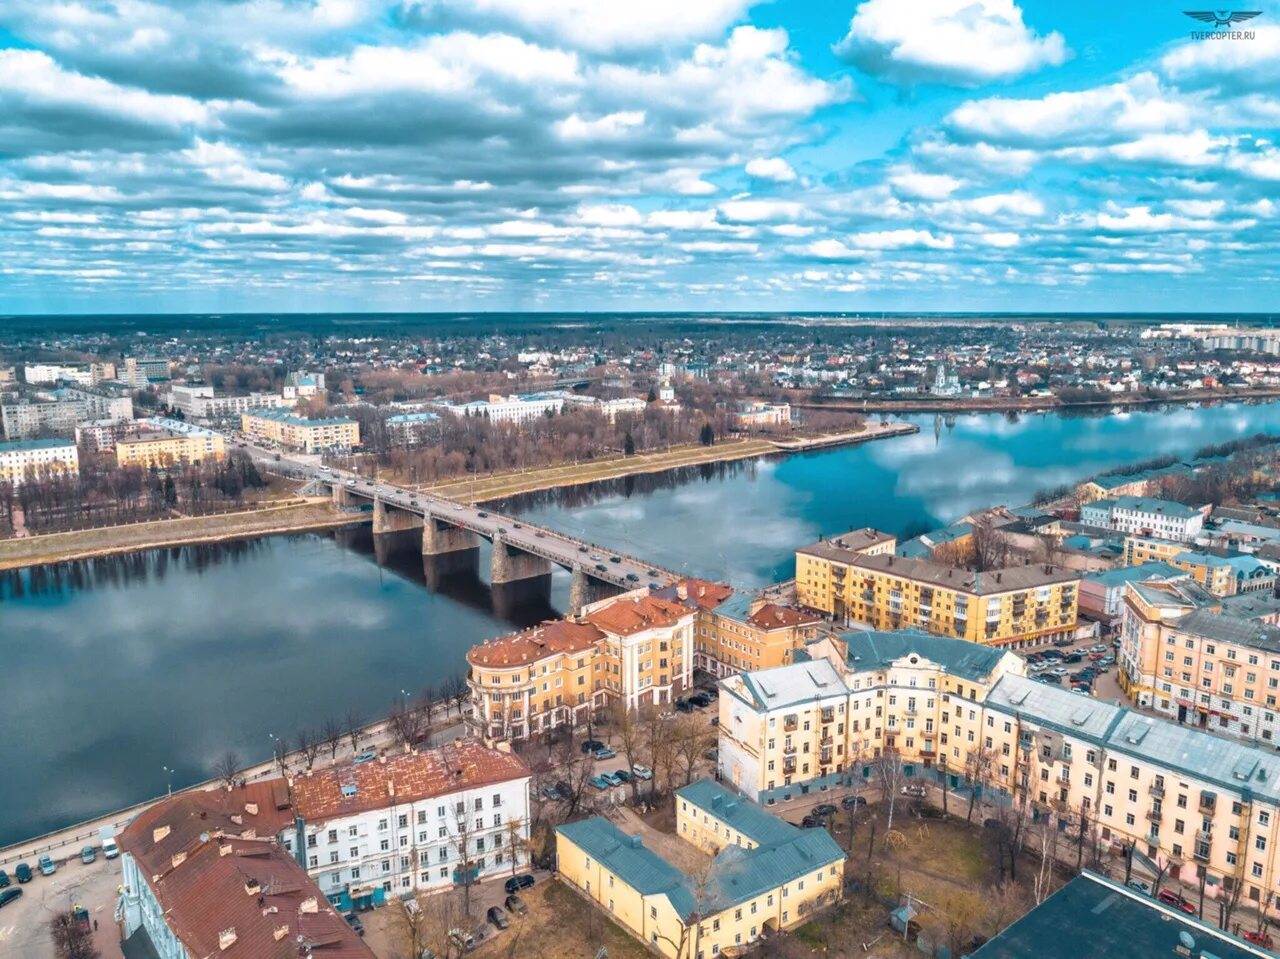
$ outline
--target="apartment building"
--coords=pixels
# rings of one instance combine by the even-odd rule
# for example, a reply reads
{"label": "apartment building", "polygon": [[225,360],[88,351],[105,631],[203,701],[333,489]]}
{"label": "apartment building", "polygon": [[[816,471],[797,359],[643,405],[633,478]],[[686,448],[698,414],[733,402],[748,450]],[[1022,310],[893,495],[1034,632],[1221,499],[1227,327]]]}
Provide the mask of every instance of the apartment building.
{"label": "apartment building", "polygon": [[134,418],[132,391],[122,384],[104,382],[89,386],[69,386],[59,392],[65,400],[79,401],[84,404],[85,419],[110,419],[118,421],[127,421]]}
{"label": "apartment building", "polygon": [[1081,506],[1081,522],[1090,525],[1129,533],[1185,542],[1193,540],[1202,530],[1204,515],[1201,511],[1173,501],[1137,496],[1126,495],[1098,500]]}
{"label": "apartment building", "polygon": [[165,417],[141,421],[141,430],[130,435],[118,437],[115,442],[115,453],[119,466],[133,465],[145,468],[164,468],[184,463],[193,464],[222,460],[225,455],[225,439],[220,433],[178,420]]}
{"label": "apartment building", "polygon": [[605,637],[597,649],[602,661],[605,686],[628,710],[670,704],[693,684],[695,611],[679,602],[653,595],[645,588],[585,606],[579,620],[598,629]]}
{"label": "apartment building", "polygon": [[1244,595],[1234,599],[1221,599],[1188,584],[1180,587],[1138,584],[1126,593],[1118,659],[1120,687],[1137,703],[1179,722],[1253,740],[1280,741],[1280,631],[1276,625],[1277,603]]}
{"label": "apartment building", "polygon": [[613,687],[607,684],[606,668],[611,665],[601,651],[606,634],[592,624],[563,620],[550,622],[474,646],[467,653],[472,711],[466,719],[475,733],[499,741],[524,739],[563,725],[572,728],[587,721],[592,712],[605,709]]}
{"label": "apartment building", "polygon": [[256,392],[243,395],[227,396],[215,395],[214,386],[206,384],[174,384],[169,389],[169,406],[182,412],[187,419],[205,420],[234,418],[250,411],[280,408],[287,404],[281,394]]}
{"label": "apartment building", "polygon": [[452,886],[469,872],[473,882],[491,878],[526,863],[530,823],[529,768],[506,747],[494,748],[475,740],[457,740],[451,745],[303,773],[293,779],[294,825],[281,833],[285,849],[293,852],[328,899],[342,910],[375,906],[405,893]]}
{"label": "apartment building", "polygon": [[772,403],[761,401],[745,401],[737,404],[732,415],[732,421],[734,428],[741,430],[759,429],[791,425],[791,406],[785,403]]}
{"label": "apartment building", "polygon": [[751,782],[767,803],[832,784],[820,764],[769,790],[767,761],[780,762],[785,725],[793,724],[792,736],[814,735],[814,711],[834,704],[830,722],[816,724],[846,750],[845,782],[872,778],[878,762],[898,763],[903,775],[946,780],[950,789],[976,789],[1032,818],[1054,824],[1069,841],[1081,831],[1116,851],[1132,845],[1140,859],[1192,883],[1203,870],[1208,900],[1241,885],[1247,902],[1263,904],[1280,879],[1280,839],[1270,832],[1280,813],[1280,758],[1273,749],[1247,745],[1027,678],[1017,657],[969,643],[913,632],[880,653],[859,633],[810,645],[814,660],[825,659],[847,688],[843,716],[837,696],[809,709],[810,730],[803,732],[804,696],[783,696],[782,683],[827,682],[825,671],[808,680],[792,678],[813,666],[799,661],[765,676],[763,690],[752,673],[720,682],[720,776],[748,794]]}
{"label": "apartment building", "polygon": [[[43,394],[39,396],[23,396],[11,402],[0,404],[0,423],[3,427],[4,435],[9,439],[21,439],[54,435],[73,436],[77,422],[90,418],[87,404],[81,400],[63,399],[53,394]],[[63,391],[54,391],[57,395]]]}
{"label": "apartment building", "polygon": [[660,954],[675,959],[739,954],[763,937],[807,922],[814,912],[840,900],[845,853],[824,829],[798,829],[711,781],[701,780],[675,792],[677,835],[707,856],[702,865],[685,871],[645,847],[642,837],[627,835],[607,819],[596,817],[557,827],[557,872],[561,878]]}
{"label": "apartment building", "polygon": [[994,645],[1026,647],[1074,635],[1077,625],[1079,572],[1047,564],[1027,565],[977,573],[925,560],[884,554],[856,555],[842,563],[822,560],[809,549],[797,553],[797,594],[807,606],[823,600],[830,604],[813,606],[845,624],[862,624],[880,630],[916,626],[929,632]]}
{"label": "apartment building", "polygon": [[1100,572],[1083,574],[1080,584],[1078,608],[1081,614],[1111,625],[1118,625],[1123,611],[1123,599],[1129,582],[1152,580],[1173,581],[1190,578],[1190,573],[1165,562],[1150,562],[1134,566],[1127,566]]}
{"label": "apartment building", "polygon": [[360,438],[358,421],[346,418],[309,419],[281,410],[258,410],[241,414],[241,428],[243,432],[258,439],[311,453],[321,450],[335,448],[351,449],[359,445]]}
{"label": "apartment building", "polygon": [[894,555],[899,541],[893,535],[868,527],[801,547],[796,552],[796,581],[797,601],[803,606],[833,615],[837,602],[842,601],[850,564],[854,559],[866,555]]}
{"label": "apartment building", "polygon": [[1022,659],[1001,649],[930,635],[914,628],[890,632],[849,633],[809,645],[809,659],[773,669],[746,673],[721,681],[719,767],[721,778],[749,797],[768,804],[846,783],[886,749],[894,749],[931,764],[939,759],[944,727],[943,694],[981,698],[1004,672],[1024,673]]}
{"label": "apartment building", "polygon": [[521,424],[549,415],[562,412],[566,403],[566,394],[556,391],[540,393],[503,395],[491,394],[487,400],[464,403],[441,401],[432,405],[441,411],[456,416],[481,416],[495,423]]}
{"label": "apartment building", "polygon": [[285,780],[275,780],[238,789],[180,793],[139,813],[117,838],[122,852],[119,909],[126,955],[151,955],[161,959],[205,959],[210,956],[243,959],[270,956],[322,954],[327,959],[373,959],[373,953],[324,896],[276,837],[292,820]]}
{"label": "apartment building", "polygon": [[387,418],[385,422],[388,438],[392,444],[412,446],[425,442],[435,431],[440,417],[434,413],[420,411],[393,415]]}
{"label": "apartment building", "polygon": [[812,611],[772,601],[763,596],[737,591],[726,585],[696,578],[687,578],[653,593],[658,597],[676,601],[695,610],[694,666],[720,678],[743,670],[767,668],[789,662],[793,651],[815,636],[823,619]]}
{"label": "apartment building", "polygon": [[476,734],[502,740],[520,739],[564,725],[577,726],[621,697],[632,707],[671,702],[692,685],[692,670],[699,667],[717,676],[789,662],[793,651],[812,638],[822,620],[814,614],[739,593],[722,584],[691,578],[647,594],[609,599],[584,608],[579,617],[550,622],[471,647],[467,655],[473,712],[467,719]]}
{"label": "apartment building", "polygon": [[34,474],[75,472],[79,469],[78,448],[74,443],[65,439],[30,439],[0,442],[0,481],[19,485]]}

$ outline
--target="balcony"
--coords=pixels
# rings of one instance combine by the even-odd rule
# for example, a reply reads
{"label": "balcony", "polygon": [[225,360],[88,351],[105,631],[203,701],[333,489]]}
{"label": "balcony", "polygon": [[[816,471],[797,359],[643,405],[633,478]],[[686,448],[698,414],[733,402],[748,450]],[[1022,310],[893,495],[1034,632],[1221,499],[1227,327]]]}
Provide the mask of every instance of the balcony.
{"label": "balcony", "polygon": [[1161,840],[1157,832],[1151,832],[1144,837],[1146,842],[1150,845],[1159,848]]}
{"label": "balcony", "polygon": [[1158,822],[1162,820],[1162,810],[1158,808],[1151,808],[1146,813],[1146,818],[1151,821]]}
{"label": "balcony", "polygon": [[1202,798],[1197,807],[1199,812],[1212,817],[1216,811],[1216,805],[1214,799],[1206,800]]}
{"label": "balcony", "polygon": [[798,729],[798,717],[794,716],[789,716],[784,718],[783,730],[788,732],[792,732]]}
{"label": "balcony", "polygon": [[784,756],[794,756],[797,751],[797,745],[790,743],[783,745],[783,750]]}
{"label": "balcony", "polygon": [[1163,785],[1159,783],[1153,783],[1149,789],[1149,793],[1152,797],[1159,798],[1163,798],[1165,794],[1165,790]]}
{"label": "balcony", "polygon": [[834,744],[834,738],[829,734],[824,734],[820,740],[820,744],[824,749],[828,748]]}

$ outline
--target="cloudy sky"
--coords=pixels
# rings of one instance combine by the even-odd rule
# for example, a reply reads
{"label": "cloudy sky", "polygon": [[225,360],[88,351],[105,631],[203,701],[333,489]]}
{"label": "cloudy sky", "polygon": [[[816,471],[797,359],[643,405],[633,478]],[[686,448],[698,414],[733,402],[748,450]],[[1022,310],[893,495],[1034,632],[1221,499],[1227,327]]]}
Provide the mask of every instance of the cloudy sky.
{"label": "cloudy sky", "polygon": [[0,310],[12,312],[394,309],[1276,310],[1280,288],[1280,1],[1250,0],[1252,38],[1205,39],[1173,0],[802,0],[117,0],[0,0]]}

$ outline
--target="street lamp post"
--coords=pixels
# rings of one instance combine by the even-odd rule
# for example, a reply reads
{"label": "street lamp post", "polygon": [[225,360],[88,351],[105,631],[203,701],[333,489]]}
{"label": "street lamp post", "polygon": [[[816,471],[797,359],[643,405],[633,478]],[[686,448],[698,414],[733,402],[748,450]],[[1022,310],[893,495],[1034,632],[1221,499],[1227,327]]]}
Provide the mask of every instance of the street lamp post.
{"label": "street lamp post", "polygon": [[162,767],[166,775],[167,781],[167,796],[171,798],[172,792],[172,778],[174,770],[166,765],[162,766]]}

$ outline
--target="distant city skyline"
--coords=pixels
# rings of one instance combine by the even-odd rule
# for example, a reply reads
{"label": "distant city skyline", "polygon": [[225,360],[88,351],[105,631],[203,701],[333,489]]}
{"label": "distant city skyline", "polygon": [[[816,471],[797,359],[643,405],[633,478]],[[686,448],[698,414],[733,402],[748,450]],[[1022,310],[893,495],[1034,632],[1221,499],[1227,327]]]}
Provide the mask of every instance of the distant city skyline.
{"label": "distant city skyline", "polygon": [[1230,38],[1212,39],[1177,4],[968,0],[763,3],[735,0],[625,4],[592,0],[244,0],[236,5],[153,0],[84,3],[7,0],[0,40],[0,313],[370,311],[1270,312],[1276,303],[1280,241],[1280,4],[1270,0]]}

